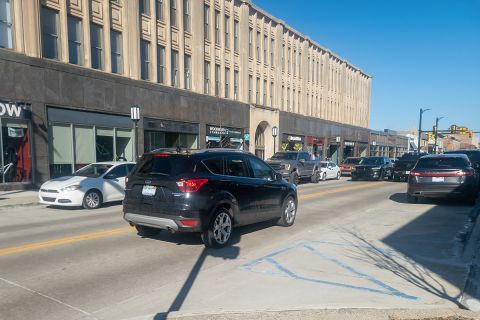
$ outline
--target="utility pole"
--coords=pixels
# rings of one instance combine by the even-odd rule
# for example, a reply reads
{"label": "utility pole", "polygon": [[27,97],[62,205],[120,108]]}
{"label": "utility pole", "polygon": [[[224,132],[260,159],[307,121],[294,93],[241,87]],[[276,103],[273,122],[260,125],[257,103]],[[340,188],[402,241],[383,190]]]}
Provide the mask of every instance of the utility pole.
{"label": "utility pole", "polygon": [[437,154],[438,154],[437,144],[438,138],[438,125],[440,120],[444,118],[445,117],[437,117],[436,120],[435,131],[434,129],[435,136],[434,153]]}
{"label": "utility pole", "polygon": [[419,128],[418,131],[418,147],[417,145],[418,153],[422,152],[421,151],[421,145],[422,127],[422,117],[424,112],[431,110],[432,109],[422,109],[421,107],[420,112]]}

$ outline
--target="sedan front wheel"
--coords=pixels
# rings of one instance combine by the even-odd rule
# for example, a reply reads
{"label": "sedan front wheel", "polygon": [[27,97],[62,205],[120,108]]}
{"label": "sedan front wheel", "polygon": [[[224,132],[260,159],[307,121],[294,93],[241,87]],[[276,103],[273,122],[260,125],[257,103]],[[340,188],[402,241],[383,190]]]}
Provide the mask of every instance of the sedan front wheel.
{"label": "sedan front wheel", "polygon": [[278,224],[282,226],[289,227],[293,225],[295,220],[297,210],[295,201],[293,197],[291,196],[290,196],[285,199],[282,208],[281,216],[278,222]]}
{"label": "sedan front wheel", "polygon": [[89,190],[85,195],[83,201],[83,207],[86,209],[95,209],[99,208],[102,204],[102,196],[100,192],[96,190]]}

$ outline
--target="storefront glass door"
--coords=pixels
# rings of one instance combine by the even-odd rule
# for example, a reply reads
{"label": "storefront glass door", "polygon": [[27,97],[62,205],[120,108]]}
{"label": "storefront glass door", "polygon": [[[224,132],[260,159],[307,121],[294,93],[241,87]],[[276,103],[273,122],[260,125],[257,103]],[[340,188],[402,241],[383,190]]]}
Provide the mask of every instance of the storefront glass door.
{"label": "storefront glass door", "polygon": [[1,183],[22,182],[29,182],[31,178],[32,167],[31,158],[30,135],[27,121],[23,120],[4,119],[0,119],[1,124],[0,139],[0,145],[2,152],[0,159],[1,163],[0,164]]}

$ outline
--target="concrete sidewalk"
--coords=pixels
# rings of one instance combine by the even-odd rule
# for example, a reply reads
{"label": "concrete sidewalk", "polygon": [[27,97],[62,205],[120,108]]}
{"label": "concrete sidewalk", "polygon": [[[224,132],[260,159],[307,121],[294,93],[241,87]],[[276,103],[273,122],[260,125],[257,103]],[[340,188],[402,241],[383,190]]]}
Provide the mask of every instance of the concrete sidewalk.
{"label": "concrete sidewalk", "polygon": [[20,190],[18,191],[5,191],[0,192],[0,210],[11,207],[16,206],[30,206],[39,204],[38,197],[38,190]]}

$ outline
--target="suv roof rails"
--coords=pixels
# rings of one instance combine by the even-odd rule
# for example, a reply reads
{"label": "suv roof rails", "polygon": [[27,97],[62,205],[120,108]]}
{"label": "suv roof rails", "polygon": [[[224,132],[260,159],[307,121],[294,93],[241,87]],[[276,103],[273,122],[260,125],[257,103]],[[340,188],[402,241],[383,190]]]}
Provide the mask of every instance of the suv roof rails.
{"label": "suv roof rails", "polygon": [[163,153],[167,153],[184,154],[189,154],[193,152],[191,151],[196,151],[195,149],[191,149],[173,148],[158,148],[160,149],[155,149],[149,152],[146,152],[146,154]]}
{"label": "suv roof rails", "polygon": [[203,153],[218,152],[230,152],[235,153],[252,154],[248,151],[239,149],[223,148],[209,148],[211,149],[206,149],[198,150],[199,153]]}

